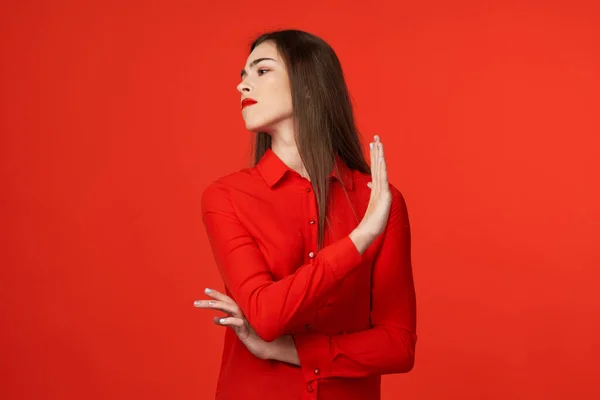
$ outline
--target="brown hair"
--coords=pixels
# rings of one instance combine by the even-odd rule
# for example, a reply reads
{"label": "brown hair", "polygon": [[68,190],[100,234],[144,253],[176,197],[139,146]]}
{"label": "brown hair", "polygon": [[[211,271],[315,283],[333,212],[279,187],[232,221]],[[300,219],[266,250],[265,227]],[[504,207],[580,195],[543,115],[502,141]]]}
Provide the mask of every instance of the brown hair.
{"label": "brown hair", "polygon": [[[370,174],[370,168],[362,152],[359,134],[355,124],[350,97],[345,81],[341,65],[335,52],[324,40],[312,34],[297,30],[281,30],[263,34],[254,40],[250,47],[250,52],[261,43],[270,41],[274,43],[288,70],[292,99],[293,115],[296,131],[296,142],[301,159],[310,178],[316,197],[318,217],[318,248],[322,249],[328,212],[327,208],[329,197],[329,175],[335,163],[336,153],[349,168]],[[254,144],[254,165],[256,165],[267,149],[271,147],[271,136],[264,132],[257,132]]]}

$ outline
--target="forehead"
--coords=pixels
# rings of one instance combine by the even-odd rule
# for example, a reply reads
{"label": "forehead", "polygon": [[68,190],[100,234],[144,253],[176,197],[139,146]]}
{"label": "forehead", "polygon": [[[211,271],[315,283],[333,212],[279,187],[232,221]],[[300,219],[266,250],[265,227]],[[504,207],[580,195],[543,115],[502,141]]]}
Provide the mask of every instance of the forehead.
{"label": "forehead", "polygon": [[273,42],[268,41],[262,43],[255,47],[248,57],[246,61],[246,66],[254,60],[261,58],[270,58],[274,59],[278,61],[280,60],[276,46]]}

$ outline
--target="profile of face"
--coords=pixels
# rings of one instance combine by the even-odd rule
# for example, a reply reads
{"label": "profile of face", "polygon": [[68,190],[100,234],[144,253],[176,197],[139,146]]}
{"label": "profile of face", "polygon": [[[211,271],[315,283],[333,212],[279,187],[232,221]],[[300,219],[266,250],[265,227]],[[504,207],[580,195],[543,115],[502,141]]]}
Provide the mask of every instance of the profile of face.
{"label": "profile of face", "polygon": [[241,75],[242,80],[236,88],[241,94],[242,117],[248,130],[254,132],[265,132],[270,134],[283,124],[289,123],[292,118],[292,100],[291,91],[287,69],[273,42],[267,41],[255,47],[248,57]]}

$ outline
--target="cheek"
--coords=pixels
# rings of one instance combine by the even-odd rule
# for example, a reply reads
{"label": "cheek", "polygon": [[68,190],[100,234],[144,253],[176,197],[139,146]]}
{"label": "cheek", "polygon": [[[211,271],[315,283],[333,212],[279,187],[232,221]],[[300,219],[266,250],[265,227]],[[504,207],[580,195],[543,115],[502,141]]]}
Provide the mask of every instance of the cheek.
{"label": "cheek", "polygon": [[264,117],[271,118],[277,118],[290,113],[292,109],[292,105],[291,94],[288,87],[285,86],[278,82],[273,82],[263,89],[266,89],[261,93],[262,105],[260,112]]}
{"label": "cheek", "polygon": [[284,112],[290,112],[292,108],[292,104],[291,93],[289,87],[283,86],[278,87],[274,88],[272,95],[273,102],[271,104],[276,107],[279,111]]}

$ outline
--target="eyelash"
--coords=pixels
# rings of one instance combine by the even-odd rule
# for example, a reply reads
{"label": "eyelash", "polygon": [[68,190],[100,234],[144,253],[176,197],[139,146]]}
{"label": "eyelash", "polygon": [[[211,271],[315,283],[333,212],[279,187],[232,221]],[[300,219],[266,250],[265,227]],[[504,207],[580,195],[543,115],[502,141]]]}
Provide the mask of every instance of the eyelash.
{"label": "eyelash", "polygon": [[[259,72],[263,71],[267,72],[271,70],[263,68],[262,68],[259,68],[257,71],[258,75],[261,76],[263,75]],[[242,79],[243,81],[243,78]]]}

